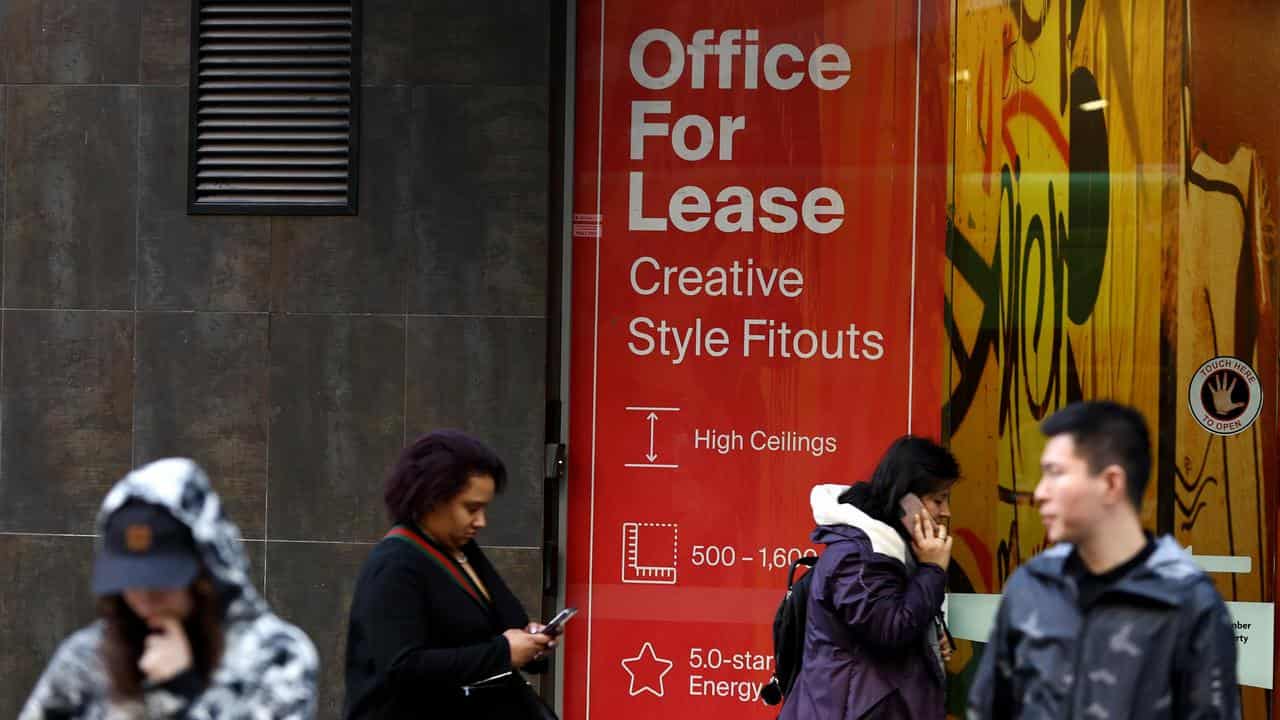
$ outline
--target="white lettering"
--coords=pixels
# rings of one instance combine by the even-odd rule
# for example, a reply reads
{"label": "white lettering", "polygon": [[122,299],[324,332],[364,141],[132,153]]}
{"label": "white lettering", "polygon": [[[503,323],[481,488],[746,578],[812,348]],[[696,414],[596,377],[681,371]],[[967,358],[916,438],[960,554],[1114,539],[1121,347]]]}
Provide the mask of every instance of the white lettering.
{"label": "white lettering", "polygon": [[882,358],[884,354],[883,341],[883,335],[877,331],[868,331],[862,334],[863,345],[866,350],[863,356],[870,360],[878,360]]}
{"label": "white lettering", "polygon": [[795,328],[789,322],[755,318],[743,320],[742,349],[743,358],[762,354],[769,358],[790,358],[810,359],[820,355],[824,360],[879,360],[884,356],[883,337],[879,331],[861,331],[853,322],[842,330],[828,329],[813,330],[806,328]]}
{"label": "white lettering", "polygon": [[721,32],[719,46],[717,53],[719,57],[719,89],[728,89],[732,87],[732,69],[733,57],[741,53],[741,48],[735,44],[741,37],[741,31],[736,29],[727,29]]}
{"label": "white lettering", "polygon": [[744,88],[751,90],[757,89],[758,83],[759,47],[758,48],[759,33],[758,29],[750,29],[745,32],[746,42],[744,60]]}
{"label": "white lettering", "polygon": [[[832,189],[827,187],[819,187],[810,192],[805,198],[803,204],[803,216],[805,226],[813,232],[820,234],[830,234],[839,228],[844,222],[843,218],[845,210],[842,197]],[[835,219],[823,221],[819,218],[835,215]]]}
{"label": "white lettering", "polygon": [[[796,230],[798,220],[802,220],[806,229],[816,234],[830,234],[842,226],[846,207],[840,194],[830,187],[815,187],[805,195],[800,213],[795,209],[796,193],[789,188],[777,186],[767,188],[759,195],[759,226],[768,233],[783,234]],[[726,186],[716,194],[715,221],[717,229],[726,233],[755,231],[756,200],[750,189],[740,186]],[[713,209],[710,197],[705,189],[694,185],[685,185],[676,190],[667,203],[667,215],[674,227],[683,232],[701,231],[711,220]],[[628,229],[639,231],[667,231],[667,221],[662,218],[644,216],[644,175],[640,170],[629,173],[629,198]]]}
{"label": "white lettering", "polygon": [[[683,186],[676,191],[669,200],[669,217],[676,228],[684,232],[697,232],[706,226],[710,220],[706,215],[710,213],[711,209],[710,201],[705,191],[696,186]],[[696,213],[702,215],[690,217],[690,213]]]}
{"label": "white lettering", "polygon": [[[717,196],[717,202],[722,203],[737,202],[724,205],[718,209],[715,215],[715,224],[718,230],[725,233],[734,232],[752,232],[754,228],[754,205],[752,195],[747,188],[739,186],[730,186],[723,189]],[[735,215],[737,220],[731,220]]]}
{"label": "white lettering", "polygon": [[[716,30],[704,28],[693,33],[687,46],[676,33],[662,28],[651,28],[637,35],[630,48],[630,68],[632,76],[641,87],[652,90],[662,90],[674,86],[688,72],[688,87],[701,90],[708,87],[708,57],[715,56],[718,60],[714,69],[718,89],[732,89],[737,78],[745,90],[759,89],[762,64],[765,83],[773,89],[785,91],[794,89],[807,79],[819,90],[835,91],[844,87],[850,79],[851,63],[848,51],[836,43],[819,44],[807,58],[804,50],[792,43],[781,43],[768,48],[761,63],[760,33],[758,29],[721,29],[717,39]],[[662,72],[654,75],[645,61],[647,55],[658,62]],[[663,45],[667,57],[658,59],[649,49],[655,45]]]}
{"label": "white lettering", "polygon": [[628,229],[634,231],[666,231],[668,222],[663,218],[644,218],[643,201],[643,173],[638,171],[631,171],[629,175]]}
{"label": "white lettering", "polygon": [[661,284],[656,281],[646,289],[642,288],[637,279],[638,272],[642,265],[649,265],[655,269],[659,269],[660,265],[657,260],[651,257],[640,257],[633,262],[630,273],[631,285],[634,291],[640,295],[651,295],[657,293]]}
{"label": "white lettering", "polygon": [[[643,88],[654,90],[667,89],[676,83],[684,71],[684,50],[678,36],[668,30],[656,28],[642,32],[637,36],[630,49],[630,68],[632,76]],[[656,41],[666,46],[669,55],[666,72],[658,76],[650,75],[645,65],[644,58],[647,48]]]}
{"label": "white lettering", "polygon": [[[678,157],[687,161],[700,161],[709,155],[714,142],[714,131],[710,122],[702,116],[693,114],[681,117],[675,124],[672,139],[672,145]],[[688,142],[688,132],[690,128],[696,128],[698,137],[697,146],[690,146]]]}
{"label": "white lettering", "polygon": [[[820,89],[828,91],[834,91],[840,89],[849,81],[851,65],[848,53],[842,46],[828,43],[822,45],[815,49],[809,60],[809,75],[815,85]],[[829,78],[827,72],[839,73]]]}
{"label": "white lettering", "polygon": [[705,327],[701,318],[695,318],[692,326],[684,327],[670,324],[665,320],[655,321],[647,317],[637,317],[632,320],[629,327],[633,340],[628,343],[628,349],[637,356],[647,356],[655,353],[668,358],[675,365],[682,364],[688,357],[722,357],[728,353],[729,335],[725,329],[717,327]]}
{"label": "white lettering", "polygon": [[651,113],[656,114],[669,114],[671,109],[671,103],[667,101],[634,101],[632,105],[630,144],[630,160],[644,160],[644,138],[651,136],[666,136],[670,130],[667,123],[654,123],[646,122],[646,116]]}
{"label": "white lettering", "polygon": [[694,33],[691,43],[687,51],[691,61],[691,86],[696,89],[701,89],[705,87],[705,56],[716,53],[714,44],[709,45],[708,42],[714,38],[714,30],[704,29]]}
{"label": "white lettering", "polygon": [[791,73],[785,78],[779,74],[778,65],[783,55],[799,63],[804,63],[804,54],[793,44],[785,43],[772,47],[766,54],[764,63],[766,81],[774,88],[786,91],[798,87],[803,80],[804,74],[798,70]]}
{"label": "white lettering", "polygon": [[746,125],[746,116],[720,116],[719,145],[719,160],[732,160],[733,154],[733,136],[735,132],[745,129]]}
{"label": "white lettering", "polygon": [[777,268],[756,266],[754,258],[736,259],[726,266],[670,266],[651,256],[642,256],[632,262],[630,270],[630,284],[633,291],[642,296],[660,295],[664,296],[679,295],[690,297],[705,295],[709,297],[768,297],[779,295],[789,298],[796,298],[803,294],[805,279],[802,271],[794,267]]}
{"label": "white lettering", "polygon": [[794,208],[788,204],[796,202],[796,194],[791,190],[784,187],[772,187],[764,191],[761,196],[761,209],[767,216],[761,216],[760,225],[765,231],[777,234],[783,234],[789,232],[795,228],[798,217]]}
{"label": "white lettering", "polygon": [[653,329],[654,324],[651,319],[644,317],[637,317],[630,322],[630,330],[632,337],[643,342],[643,345],[637,345],[635,341],[628,343],[628,347],[633,354],[640,356],[646,356],[652,353],[655,347],[653,336],[644,331]]}

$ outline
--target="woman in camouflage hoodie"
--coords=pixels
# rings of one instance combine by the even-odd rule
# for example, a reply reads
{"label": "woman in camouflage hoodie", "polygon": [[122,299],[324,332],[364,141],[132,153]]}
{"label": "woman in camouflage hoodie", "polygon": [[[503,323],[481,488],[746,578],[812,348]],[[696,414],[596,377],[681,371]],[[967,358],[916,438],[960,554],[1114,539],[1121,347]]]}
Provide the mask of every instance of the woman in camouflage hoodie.
{"label": "woman in camouflage hoodie", "polygon": [[218,496],[210,488],[205,473],[190,459],[167,459],[151,463],[129,474],[108,493],[98,517],[98,542],[93,582],[101,619],[64,640],[44,672],[18,720],[131,720],[144,718],[309,720],[315,716],[318,661],[314,646],[303,632],[275,616],[250,584],[247,559],[236,527],[224,516]]}

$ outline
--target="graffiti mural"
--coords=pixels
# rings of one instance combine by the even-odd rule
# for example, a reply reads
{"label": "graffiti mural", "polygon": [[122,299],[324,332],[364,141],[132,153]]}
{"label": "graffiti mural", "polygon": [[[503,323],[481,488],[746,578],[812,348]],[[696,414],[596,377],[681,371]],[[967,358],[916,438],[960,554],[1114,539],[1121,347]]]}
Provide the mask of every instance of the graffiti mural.
{"label": "graffiti mural", "polygon": [[[1251,572],[1214,576],[1228,601],[1272,601],[1277,471],[1275,261],[1277,156],[1273,131],[1280,112],[1262,105],[1271,118],[1236,122],[1221,88],[1234,82],[1280,87],[1280,64],[1234,76],[1220,72],[1220,54],[1203,47],[1237,42],[1223,27],[1260,20],[1241,13],[1229,18],[1210,0],[1120,3],[1085,0],[957,0],[953,21],[953,48],[946,327],[950,344],[949,395],[942,412],[945,432],[971,483],[956,499],[957,582],[976,592],[999,592],[1012,570],[1045,547],[1044,534],[1031,503],[1043,441],[1037,428],[1044,417],[1075,399],[1110,398],[1137,406],[1156,432],[1157,467],[1142,511],[1150,529],[1173,534],[1197,554],[1251,558]],[[1187,393],[1198,367],[1219,355],[1240,358],[1256,370],[1270,405],[1246,431],[1230,437],[1214,436],[1195,420]],[[1269,698],[1262,690],[1245,689],[1246,717],[1266,717]],[[962,648],[951,668],[963,677],[972,649]],[[1230,411],[1234,389],[1219,384],[1216,400]],[[1280,9],[1251,3],[1275,27]]]}

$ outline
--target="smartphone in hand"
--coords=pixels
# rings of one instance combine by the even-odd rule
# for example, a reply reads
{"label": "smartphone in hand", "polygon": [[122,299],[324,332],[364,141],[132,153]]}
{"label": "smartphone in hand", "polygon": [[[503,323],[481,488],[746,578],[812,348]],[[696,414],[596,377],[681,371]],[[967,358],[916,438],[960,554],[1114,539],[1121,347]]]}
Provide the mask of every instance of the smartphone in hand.
{"label": "smartphone in hand", "polygon": [[564,624],[578,612],[577,608],[569,607],[560,611],[556,616],[552,618],[539,633],[554,637],[562,632]]}
{"label": "smartphone in hand", "polygon": [[899,506],[903,513],[901,521],[905,528],[910,531],[912,527],[913,518],[925,509],[923,504],[919,497],[913,493],[907,493],[899,500]]}

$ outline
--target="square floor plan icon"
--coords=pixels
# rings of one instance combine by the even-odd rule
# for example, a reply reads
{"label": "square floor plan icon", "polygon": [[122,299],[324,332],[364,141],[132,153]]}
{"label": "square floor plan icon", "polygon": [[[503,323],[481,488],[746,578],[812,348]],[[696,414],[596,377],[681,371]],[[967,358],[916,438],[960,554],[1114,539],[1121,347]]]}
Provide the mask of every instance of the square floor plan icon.
{"label": "square floor plan icon", "polygon": [[628,522],[623,524],[623,551],[622,582],[638,584],[675,584],[677,580],[678,526],[673,523],[650,523]]}

